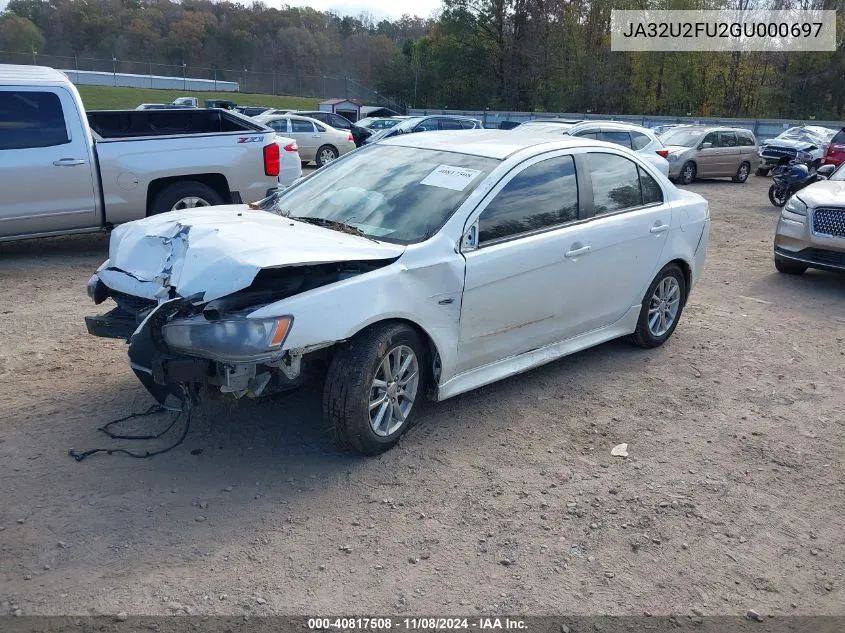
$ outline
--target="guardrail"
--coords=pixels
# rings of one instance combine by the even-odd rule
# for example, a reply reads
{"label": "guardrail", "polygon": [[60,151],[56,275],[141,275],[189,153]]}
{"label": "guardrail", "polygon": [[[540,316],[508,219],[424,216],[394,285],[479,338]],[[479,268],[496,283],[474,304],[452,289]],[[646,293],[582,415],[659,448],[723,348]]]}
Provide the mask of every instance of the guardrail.
{"label": "guardrail", "polygon": [[845,121],[824,121],[793,119],[765,119],[706,117],[683,117],[628,115],[610,115],[591,113],[549,113],[523,112],[423,109],[411,109],[407,113],[412,116],[420,116],[440,114],[462,115],[480,119],[485,127],[495,128],[504,121],[524,122],[530,120],[556,118],[578,120],[601,120],[625,122],[652,128],[657,126],[677,123],[739,127],[752,131],[759,140],[773,138],[789,127],[811,125],[837,129],[845,128]]}

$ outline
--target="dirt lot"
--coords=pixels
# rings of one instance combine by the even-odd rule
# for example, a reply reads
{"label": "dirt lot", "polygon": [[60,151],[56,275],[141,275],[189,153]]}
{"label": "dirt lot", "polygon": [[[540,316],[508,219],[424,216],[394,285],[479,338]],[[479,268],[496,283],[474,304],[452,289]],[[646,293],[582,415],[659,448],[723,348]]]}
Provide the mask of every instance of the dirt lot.
{"label": "dirt lot", "polygon": [[[103,454],[75,464],[67,450],[114,445],[95,430],[109,420],[146,408],[150,401],[127,366],[125,345],[87,336],[82,316],[97,311],[85,296],[84,283],[107,253],[105,235],[0,245],[0,281],[5,299],[0,307],[0,613],[44,614],[287,613],[543,614],[746,613],[845,614],[845,551],[843,462],[845,458],[845,279],[816,271],[795,279],[775,273],[770,255],[777,212],[766,200],[767,180],[753,177],[745,186],[717,180],[692,186],[711,201],[713,227],[706,271],[672,340],[660,350],[642,351],[617,341],[427,409],[425,418],[392,452],[370,460],[335,452],[319,431],[317,388],[264,403],[206,406],[196,419],[183,446],[147,461]],[[611,457],[610,449],[621,441],[629,443],[630,458]]]}

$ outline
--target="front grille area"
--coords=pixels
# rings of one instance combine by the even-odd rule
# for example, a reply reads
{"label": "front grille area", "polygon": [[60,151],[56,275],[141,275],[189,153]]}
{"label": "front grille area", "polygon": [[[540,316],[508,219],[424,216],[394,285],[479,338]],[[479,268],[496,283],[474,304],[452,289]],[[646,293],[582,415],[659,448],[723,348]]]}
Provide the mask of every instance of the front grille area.
{"label": "front grille area", "polygon": [[157,305],[157,301],[144,298],[138,297],[115,291],[112,291],[110,295],[122,310],[132,315],[136,316],[153,308]]}
{"label": "front grille area", "polygon": [[822,264],[826,264],[838,266],[845,266],[845,253],[841,253],[833,251],[829,251],[820,249],[807,249],[809,257],[812,261]]}
{"label": "front grille area", "polygon": [[845,209],[835,208],[822,208],[815,209],[813,216],[813,231],[818,234],[839,237],[845,237]]}
{"label": "front grille area", "polygon": [[797,150],[793,148],[773,146],[765,146],[761,152],[762,157],[779,159],[784,157],[795,158],[797,155]]}

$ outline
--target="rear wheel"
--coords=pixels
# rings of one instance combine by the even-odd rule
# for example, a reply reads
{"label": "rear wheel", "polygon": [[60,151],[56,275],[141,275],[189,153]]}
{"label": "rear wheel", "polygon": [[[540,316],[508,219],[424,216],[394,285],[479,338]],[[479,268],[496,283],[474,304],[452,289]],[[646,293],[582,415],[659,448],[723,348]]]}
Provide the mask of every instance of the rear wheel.
{"label": "rear wheel", "polygon": [[680,184],[687,185],[691,184],[695,179],[697,170],[695,164],[691,161],[687,161],[682,167],[680,171],[678,179]]}
{"label": "rear wheel", "polygon": [[192,208],[220,205],[224,203],[223,198],[213,189],[207,185],[194,181],[186,181],[173,184],[167,187],[158,194],[150,210],[150,215]]}
{"label": "rear wheel", "polygon": [[745,183],[748,178],[750,174],[750,163],[744,161],[738,168],[737,173],[732,177],[733,182],[740,183]]}
{"label": "rear wheel", "polygon": [[808,266],[775,255],[774,259],[776,270],[781,273],[795,275],[803,274],[807,270]]}
{"label": "rear wheel", "polygon": [[416,331],[407,325],[399,323],[372,326],[355,337],[334,355],[327,373],[323,399],[323,416],[330,435],[337,444],[366,455],[373,455],[391,448],[409,427],[425,388],[425,349]]}
{"label": "rear wheel", "polygon": [[686,295],[686,283],[683,273],[677,264],[668,264],[657,275],[648,289],[643,300],[641,310],[636,329],[632,337],[634,344],[644,348],[652,348],[661,345],[670,338],[676,327],[681,315],[684,306]]}
{"label": "rear wheel", "polygon": [[316,160],[317,167],[321,167],[337,159],[338,157],[338,151],[333,146],[325,145],[317,149]]}

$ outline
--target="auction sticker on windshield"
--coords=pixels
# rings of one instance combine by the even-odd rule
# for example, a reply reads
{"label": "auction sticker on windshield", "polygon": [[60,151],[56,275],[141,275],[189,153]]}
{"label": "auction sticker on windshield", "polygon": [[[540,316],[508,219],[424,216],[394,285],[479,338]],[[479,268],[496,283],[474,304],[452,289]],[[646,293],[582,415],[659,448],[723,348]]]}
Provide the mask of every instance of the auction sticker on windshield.
{"label": "auction sticker on windshield", "polygon": [[469,183],[481,173],[482,171],[447,165],[439,165],[427,176],[420,183],[420,184],[449,189],[457,191],[463,191]]}

